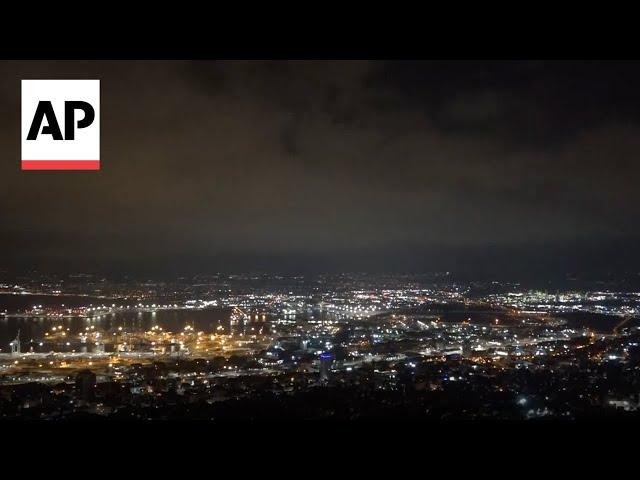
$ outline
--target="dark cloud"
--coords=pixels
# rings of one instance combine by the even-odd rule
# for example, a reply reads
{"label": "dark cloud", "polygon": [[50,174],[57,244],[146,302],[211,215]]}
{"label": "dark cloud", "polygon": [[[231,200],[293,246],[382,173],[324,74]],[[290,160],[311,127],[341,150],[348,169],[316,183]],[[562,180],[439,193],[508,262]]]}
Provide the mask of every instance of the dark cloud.
{"label": "dark cloud", "polygon": [[[0,245],[7,263],[77,262],[88,265],[168,264],[177,269],[189,266],[212,268],[315,264],[314,268],[401,268],[458,264],[468,250],[480,256],[485,249],[496,248],[510,259],[518,249],[572,251],[567,245],[633,244],[638,233],[637,157],[640,150],[640,98],[636,92],[640,71],[636,62],[148,62],[144,61],[56,62],[0,62],[0,154]],[[102,91],[102,170],[98,172],[19,172],[19,80],[23,78],[101,78]],[[614,260],[616,248],[606,253]]]}
{"label": "dark cloud", "polygon": [[477,131],[483,134],[498,134],[511,145],[545,149],[568,141],[581,132],[609,123],[637,123],[640,118],[640,99],[636,86],[640,78],[640,65],[636,62],[523,61],[519,62],[493,61],[449,62],[388,62],[373,75],[372,84],[386,87],[398,93],[406,108],[419,108],[442,129],[463,132]]}

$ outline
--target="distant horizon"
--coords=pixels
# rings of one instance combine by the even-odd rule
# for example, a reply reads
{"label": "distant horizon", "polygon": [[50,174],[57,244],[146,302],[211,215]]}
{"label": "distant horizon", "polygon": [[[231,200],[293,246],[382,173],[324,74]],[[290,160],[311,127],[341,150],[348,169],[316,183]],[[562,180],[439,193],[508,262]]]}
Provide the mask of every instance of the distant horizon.
{"label": "distant horizon", "polygon": [[152,273],[162,275],[205,273],[243,273],[250,272],[290,274],[347,273],[357,272],[383,274],[425,274],[448,271],[466,277],[488,277],[538,278],[563,276],[567,274],[595,277],[635,275],[640,272],[640,251],[637,247],[640,243],[635,240],[602,244],[586,243],[557,246],[504,247],[444,248],[437,250],[404,250],[358,251],[339,254],[262,254],[258,253],[217,255],[202,257],[186,254],[162,257],[153,260],[107,259],[35,258],[25,255],[21,258],[6,259],[0,263],[0,270],[22,271],[35,270],[46,272],[71,273],[81,271],[114,274],[125,274]]}

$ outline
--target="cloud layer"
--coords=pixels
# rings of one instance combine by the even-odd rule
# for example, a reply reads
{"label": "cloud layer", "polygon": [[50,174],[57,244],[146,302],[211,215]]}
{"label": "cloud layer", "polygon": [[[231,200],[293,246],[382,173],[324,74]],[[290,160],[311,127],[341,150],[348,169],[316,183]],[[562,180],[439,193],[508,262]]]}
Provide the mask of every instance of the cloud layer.
{"label": "cloud layer", "polygon": [[[557,62],[287,62],[7,61],[0,62],[0,236],[6,261],[29,262],[59,261],[190,264],[223,257],[342,258],[364,251],[375,252],[362,266],[372,265],[386,255],[461,249],[510,248],[634,241],[638,233],[638,171],[640,96],[636,93],[640,72],[637,63]],[[19,172],[20,81],[24,78],[100,78],[102,91],[102,170],[98,172]]]}

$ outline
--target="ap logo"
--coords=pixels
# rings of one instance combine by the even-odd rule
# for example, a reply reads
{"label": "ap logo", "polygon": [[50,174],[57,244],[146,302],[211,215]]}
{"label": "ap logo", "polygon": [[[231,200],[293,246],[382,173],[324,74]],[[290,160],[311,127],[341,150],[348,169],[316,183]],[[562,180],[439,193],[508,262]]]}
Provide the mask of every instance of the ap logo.
{"label": "ap logo", "polygon": [[100,170],[100,87],[99,80],[22,80],[22,119],[21,123],[22,139],[22,170]]}

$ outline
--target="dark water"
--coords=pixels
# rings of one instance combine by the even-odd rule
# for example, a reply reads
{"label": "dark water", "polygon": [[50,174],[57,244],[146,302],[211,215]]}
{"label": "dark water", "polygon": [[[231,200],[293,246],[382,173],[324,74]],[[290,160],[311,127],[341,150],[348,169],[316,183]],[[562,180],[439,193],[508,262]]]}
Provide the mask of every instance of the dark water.
{"label": "dark water", "polygon": [[[501,326],[518,325],[525,316],[517,316],[506,314],[504,310],[472,306],[468,308],[462,304],[436,304],[422,305],[406,312],[411,313],[426,313],[436,315],[444,322],[461,322],[468,319],[471,323],[481,325],[493,325],[497,317]],[[588,328],[599,333],[611,333],[621,321],[623,317],[587,312],[554,313],[550,316],[564,319],[568,327],[576,329]],[[640,318],[633,318],[625,323],[626,328],[640,327]]]}
{"label": "dark water", "polygon": [[495,319],[498,318],[501,325],[518,325],[522,321],[522,317],[516,317],[506,313],[503,309],[498,309],[475,306],[467,306],[461,303],[453,303],[449,304],[425,304],[406,311],[409,313],[436,315],[441,321],[457,323],[465,321],[478,325],[494,325]]}
{"label": "dark water", "polygon": [[[615,326],[619,324],[622,320],[622,317],[611,315],[583,312],[559,314],[558,316],[566,320],[569,327],[574,328],[588,328],[600,333],[612,333]],[[623,326],[627,328],[632,328],[640,326],[640,319],[634,318],[627,321]]]}
{"label": "dark water", "polygon": [[66,343],[53,345],[45,343],[42,347],[38,343],[45,338],[45,332],[51,332],[52,327],[62,326],[64,331],[68,329],[68,334],[75,335],[86,331],[87,326],[94,332],[99,332],[107,337],[120,328],[129,333],[146,331],[157,325],[167,331],[179,332],[183,330],[186,325],[190,325],[197,331],[213,332],[220,325],[228,332],[230,328],[230,309],[224,308],[215,308],[203,310],[164,310],[153,313],[149,312],[123,312],[104,315],[100,317],[84,318],[77,317],[67,318],[38,317],[32,318],[0,317],[0,352],[6,352],[10,350],[9,344],[16,336],[19,329],[23,352],[29,351],[31,346],[35,352],[61,351],[82,350],[83,346],[76,342],[67,347]]}
{"label": "dark water", "polygon": [[22,311],[38,306],[53,308],[71,308],[85,306],[110,306],[114,304],[119,306],[136,303],[132,301],[116,300],[93,297],[66,295],[57,296],[53,295],[26,295],[0,294],[0,312],[10,312]]}

